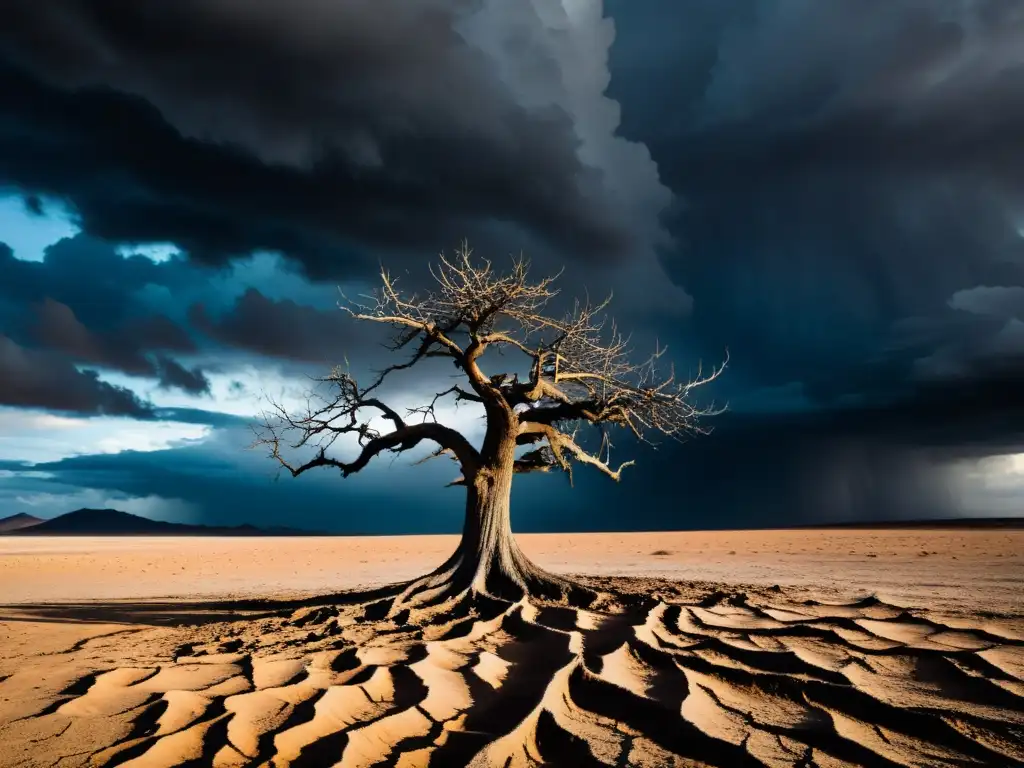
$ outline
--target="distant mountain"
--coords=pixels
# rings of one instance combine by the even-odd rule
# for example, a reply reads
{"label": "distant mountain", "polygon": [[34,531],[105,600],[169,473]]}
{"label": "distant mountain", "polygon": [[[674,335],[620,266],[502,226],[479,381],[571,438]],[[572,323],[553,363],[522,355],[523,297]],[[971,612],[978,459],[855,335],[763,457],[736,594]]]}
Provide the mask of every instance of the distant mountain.
{"label": "distant mountain", "polygon": [[0,533],[5,533],[20,529],[35,526],[45,521],[29,514],[21,513],[20,513],[0,519]]}
{"label": "distant mountain", "polygon": [[112,509],[88,509],[84,508],[44,521],[13,529],[0,529],[0,533],[11,535],[97,536],[144,535],[205,536],[323,535],[323,532],[279,527],[263,529],[248,524],[231,527],[223,527],[181,524],[158,521]]}

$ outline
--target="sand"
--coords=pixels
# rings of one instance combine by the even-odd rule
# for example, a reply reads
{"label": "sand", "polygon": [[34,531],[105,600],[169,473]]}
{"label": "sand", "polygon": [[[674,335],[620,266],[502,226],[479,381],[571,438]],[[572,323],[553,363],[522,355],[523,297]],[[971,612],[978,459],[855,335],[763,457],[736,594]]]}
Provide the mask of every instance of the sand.
{"label": "sand", "polygon": [[381,585],[421,574],[443,560],[455,543],[454,537],[271,539],[0,539],[0,704],[0,766],[272,766],[822,766],[1010,766],[1024,763],[1024,531],[895,531],[891,530],[539,535],[518,537],[525,552],[546,568],[579,576],[603,596],[591,606],[493,601],[416,622],[387,620],[390,591]]}
{"label": "sand", "polygon": [[[859,593],[873,592],[897,602],[961,600],[964,584],[983,585],[987,607],[1000,610],[1018,604],[1024,577],[1024,530],[834,530],[809,532],[805,530],[567,534],[523,534],[516,537],[525,553],[544,567],[557,572],[650,577],[712,582],[822,588],[839,585]],[[0,603],[177,597],[204,598],[290,597],[371,587],[421,576],[446,558],[456,546],[457,536],[396,536],[390,537],[261,538],[96,537],[0,537]]]}

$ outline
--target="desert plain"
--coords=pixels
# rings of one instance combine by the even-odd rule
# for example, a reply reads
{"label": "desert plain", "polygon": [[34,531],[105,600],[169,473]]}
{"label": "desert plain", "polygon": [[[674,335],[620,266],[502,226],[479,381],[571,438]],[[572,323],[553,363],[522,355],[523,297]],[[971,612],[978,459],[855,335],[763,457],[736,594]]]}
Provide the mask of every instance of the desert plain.
{"label": "desert plain", "polygon": [[634,766],[1024,766],[1024,529],[964,529],[807,530],[519,535],[520,546],[539,566],[575,577],[599,596],[587,604],[484,600],[429,617],[388,616],[395,583],[429,572],[455,548],[456,536],[234,538],[0,537],[0,765],[5,766]]}

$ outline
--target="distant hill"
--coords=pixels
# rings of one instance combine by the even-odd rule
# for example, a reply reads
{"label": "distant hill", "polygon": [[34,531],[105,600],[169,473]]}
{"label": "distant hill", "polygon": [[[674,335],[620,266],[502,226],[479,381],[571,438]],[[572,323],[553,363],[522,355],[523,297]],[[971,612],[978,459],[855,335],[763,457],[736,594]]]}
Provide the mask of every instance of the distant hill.
{"label": "distant hill", "polygon": [[20,529],[35,526],[45,521],[43,519],[24,513],[19,513],[5,518],[0,518],[0,533],[5,533]]}
{"label": "distant hill", "polygon": [[323,535],[318,531],[308,531],[284,527],[260,528],[248,524],[231,527],[223,527],[172,523],[154,520],[113,509],[90,509],[84,508],[44,521],[32,518],[39,521],[11,529],[0,529],[0,534],[37,536],[42,535],[67,536],[127,535],[220,536]]}

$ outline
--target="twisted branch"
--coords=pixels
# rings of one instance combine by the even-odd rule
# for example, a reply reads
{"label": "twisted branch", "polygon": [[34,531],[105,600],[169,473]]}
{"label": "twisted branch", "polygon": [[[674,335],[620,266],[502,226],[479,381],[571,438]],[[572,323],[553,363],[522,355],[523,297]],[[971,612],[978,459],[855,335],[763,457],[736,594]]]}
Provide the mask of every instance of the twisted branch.
{"label": "twisted branch", "polygon": [[[492,435],[511,434],[520,445],[543,441],[545,445],[515,460],[514,472],[537,472],[557,468],[571,474],[570,462],[589,464],[616,481],[631,461],[612,468],[610,428],[621,428],[640,441],[651,443],[657,435],[677,440],[709,432],[704,420],[724,410],[693,401],[695,390],[718,379],[728,362],[687,379],[678,379],[672,364],[665,365],[667,348],[659,346],[643,362],[636,363],[630,341],[605,314],[611,296],[601,302],[577,301],[561,317],[547,311],[547,305],[559,292],[552,286],[558,276],[530,280],[528,260],[513,257],[510,270],[500,274],[488,260],[475,259],[465,242],[452,258],[441,255],[432,270],[433,291],[405,294],[396,279],[383,270],[381,287],[373,294],[341,305],[354,319],[391,326],[390,350],[415,349],[408,359],[379,371],[369,386],[361,389],[347,372],[337,369],[323,381],[336,388],[336,396],[296,419],[277,406],[274,423],[265,418],[265,431],[257,443],[269,445],[273,456],[295,475],[314,466],[333,466],[350,475],[383,450],[403,451],[428,438],[463,464],[463,478],[469,478],[484,459],[460,434],[437,423],[436,404],[445,396],[483,405],[489,423],[485,447],[498,445]],[[457,385],[436,394],[428,404],[408,410],[407,417],[420,416],[420,423],[412,426],[373,394],[392,375],[435,357],[449,358],[469,382],[466,390]],[[511,350],[529,361],[528,381],[502,372],[489,375],[483,370],[489,350]],[[319,453],[309,463],[293,466],[280,457],[280,431],[299,432],[294,448],[316,443]],[[326,451],[340,435],[353,434],[363,451],[359,458],[348,464],[329,457]],[[590,423],[600,432],[601,444],[596,454],[588,453],[574,440],[576,426]],[[394,425],[392,433],[380,434],[358,412],[372,410]]]}
{"label": "twisted branch", "polygon": [[[327,377],[314,380],[333,389],[333,396],[328,398],[317,392],[308,394],[305,411],[299,415],[292,414],[280,404],[268,398],[270,409],[262,413],[262,423],[255,428],[254,446],[269,447],[269,455],[295,477],[315,467],[335,467],[346,477],[364,468],[372,458],[384,451],[403,452],[414,448],[424,440],[436,442],[441,450],[450,452],[461,465],[464,473],[471,476],[478,470],[481,462],[479,453],[465,437],[455,430],[433,421],[410,425],[392,408],[376,397],[370,397],[366,394],[380,385],[378,380],[363,390],[347,371],[337,368]],[[328,451],[341,436],[353,435],[362,450],[354,461],[345,462],[327,455]],[[317,448],[314,458],[300,464],[287,460],[282,452],[285,435],[296,435],[289,447],[295,451],[308,446]],[[382,434],[372,426],[365,414],[367,410],[375,411],[394,426],[394,430]]]}

